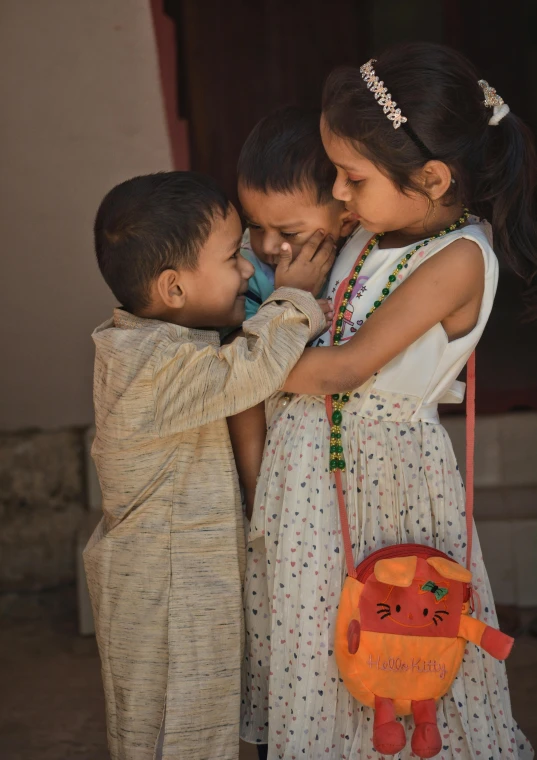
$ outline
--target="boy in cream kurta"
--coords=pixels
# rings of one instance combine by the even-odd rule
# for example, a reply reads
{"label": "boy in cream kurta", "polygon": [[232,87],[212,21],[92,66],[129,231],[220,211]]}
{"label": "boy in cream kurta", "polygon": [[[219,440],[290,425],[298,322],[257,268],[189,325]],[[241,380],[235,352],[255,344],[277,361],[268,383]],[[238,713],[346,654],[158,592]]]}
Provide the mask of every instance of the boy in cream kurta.
{"label": "boy in cream kurta", "polygon": [[[115,188],[102,202],[95,225],[97,257],[104,277],[123,307],[93,333],[96,350],[94,389],[96,436],[93,451],[103,495],[103,519],[89,542],[84,557],[96,625],[106,699],[109,747],[113,760],[153,760],[161,726],[162,757],[168,760],[237,759],[240,698],[240,667],[243,636],[241,581],[244,564],[243,519],[236,472],[225,418],[258,403],[280,387],[306,345],[325,325],[324,314],[310,294],[287,287],[276,291],[256,317],[244,324],[245,336],[222,348],[215,328],[243,321],[245,290],[253,267],[238,254],[241,232],[238,215],[211,180],[185,171],[137,178]],[[327,246],[309,262],[311,291],[321,286],[332,256]]]}

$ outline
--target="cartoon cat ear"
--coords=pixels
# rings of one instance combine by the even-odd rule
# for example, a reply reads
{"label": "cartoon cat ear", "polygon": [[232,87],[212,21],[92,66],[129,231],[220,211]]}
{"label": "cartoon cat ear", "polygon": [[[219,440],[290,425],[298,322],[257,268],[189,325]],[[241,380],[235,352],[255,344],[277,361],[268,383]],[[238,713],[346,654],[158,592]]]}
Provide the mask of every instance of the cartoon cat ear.
{"label": "cartoon cat ear", "polygon": [[374,568],[374,573],[377,580],[382,583],[400,587],[410,587],[416,574],[417,556],[408,556],[389,559],[385,559],[377,561]]}
{"label": "cartoon cat ear", "polygon": [[443,577],[452,580],[467,583],[472,580],[472,573],[468,570],[457,563],[442,557],[431,557],[427,559],[427,563],[431,566]]}

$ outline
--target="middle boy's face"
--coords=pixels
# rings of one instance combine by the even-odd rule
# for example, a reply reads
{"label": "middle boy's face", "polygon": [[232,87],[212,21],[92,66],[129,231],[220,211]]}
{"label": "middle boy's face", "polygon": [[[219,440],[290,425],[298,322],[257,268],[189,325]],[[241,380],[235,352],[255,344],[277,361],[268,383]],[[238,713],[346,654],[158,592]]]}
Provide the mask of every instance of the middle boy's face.
{"label": "middle boy's face", "polygon": [[289,193],[265,192],[246,187],[239,182],[238,193],[246,223],[250,231],[250,244],[257,258],[276,268],[282,243],[287,242],[291,246],[293,258],[297,256],[305,242],[320,228],[336,240],[350,232],[354,224],[341,201],[333,200],[319,206],[314,196],[309,190],[296,190]]}

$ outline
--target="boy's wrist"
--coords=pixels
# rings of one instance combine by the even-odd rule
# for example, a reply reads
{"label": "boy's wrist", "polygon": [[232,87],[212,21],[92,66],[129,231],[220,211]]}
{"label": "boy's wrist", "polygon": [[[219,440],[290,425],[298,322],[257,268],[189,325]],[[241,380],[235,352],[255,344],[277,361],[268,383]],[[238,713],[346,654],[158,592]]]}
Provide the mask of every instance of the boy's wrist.
{"label": "boy's wrist", "polygon": [[310,329],[310,338],[311,340],[324,332],[326,328],[326,318],[315,297],[310,293],[296,288],[284,287],[279,287],[264,303],[266,304],[273,301],[286,301],[290,303],[308,318]]}

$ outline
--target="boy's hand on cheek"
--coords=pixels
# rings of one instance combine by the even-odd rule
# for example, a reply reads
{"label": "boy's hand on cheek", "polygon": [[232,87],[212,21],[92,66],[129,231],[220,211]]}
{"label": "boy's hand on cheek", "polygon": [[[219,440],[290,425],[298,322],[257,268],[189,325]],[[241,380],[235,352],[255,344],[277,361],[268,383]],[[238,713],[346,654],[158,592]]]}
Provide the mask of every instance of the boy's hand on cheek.
{"label": "boy's hand on cheek", "polygon": [[336,242],[331,235],[325,236],[324,231],[318,229],[304,245],[293,262],[291,248],[288,243],[283,243],[277,267],[275,273],[275,287],[291,287],[305,290],[316,296],[321,291],[327,276],[335,260]]}

